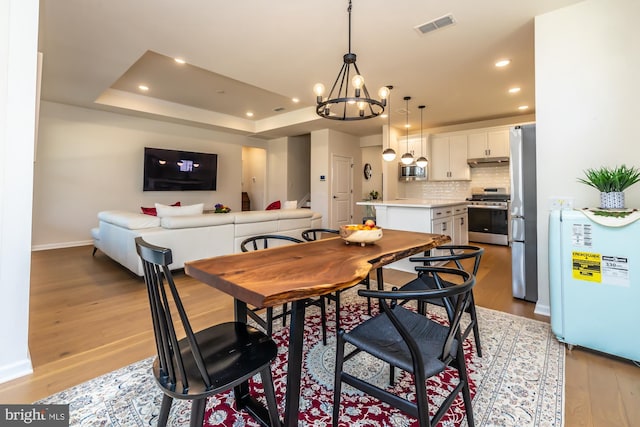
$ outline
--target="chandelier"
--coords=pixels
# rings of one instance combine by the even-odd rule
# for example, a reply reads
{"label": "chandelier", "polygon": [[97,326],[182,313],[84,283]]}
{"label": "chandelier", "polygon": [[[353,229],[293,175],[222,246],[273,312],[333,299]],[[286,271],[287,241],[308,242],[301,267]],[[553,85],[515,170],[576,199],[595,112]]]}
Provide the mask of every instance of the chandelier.
{"label": "chandelier", "polygon": [[[317,100],[316,113],[320,116],[327,119],[348,121],[353,120],[361,120],[376,117],[383,113],[390,90],[384,85],[378,92],[381,100],[371,99],[363,78],[356,64],[356,54],[351,52],[351,18],[352,2],[349,0],[348,11],[349,30],[348,51],[343,57],[343,64],[327,98],[322,98],[326,87],[321,83],[317,83],[313,88]],[[353,87],[352,95],[350,95],[350,82]]]}

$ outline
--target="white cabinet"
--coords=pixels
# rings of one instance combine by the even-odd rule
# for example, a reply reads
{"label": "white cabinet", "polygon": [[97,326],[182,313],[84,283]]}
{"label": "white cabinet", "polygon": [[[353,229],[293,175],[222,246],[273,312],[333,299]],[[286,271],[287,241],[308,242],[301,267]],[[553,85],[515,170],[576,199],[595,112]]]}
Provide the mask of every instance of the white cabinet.
{"label": "white cabinet", "polygon": [[432,139],[431,146],[430,179],[435,181],[454,180],[470,180],[470,174],[469,167],[467,163],[467,135],[455,135],[451,136],[437,136]]}
{"label": "white cabinet", "polygon": [[398,140],[399,154],[399,158],[403,154],[407,152],[411,153],[416,161],[418,157],[423,156],[427,157],[427,145],[425,136],[422,139],[418,136],[409,136],[408,143],[407,145],[407,137],[400,137]]}
{"label": "white cabinet", "polygon": [[509,129],[499,129],[497,130],[472,132],[468,136],[468,159],[474,159],[492,157],[509,157]]}
{"label": "white cabinet", "polygon": [[466,205],[460,205],[454,207],[453,221],[453,225],[452,244],[459,245],[466,245],[469,243],[468,236],[468,214]]}

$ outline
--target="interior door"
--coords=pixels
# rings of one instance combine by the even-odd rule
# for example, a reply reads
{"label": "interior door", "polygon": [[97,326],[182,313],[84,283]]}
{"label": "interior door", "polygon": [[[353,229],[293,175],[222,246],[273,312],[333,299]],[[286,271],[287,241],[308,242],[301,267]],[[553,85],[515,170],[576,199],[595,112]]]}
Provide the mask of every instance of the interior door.
{"label": "interior door", "polygon": [[342,225],[353,223],[352,200],[352,189],[353,185],[352,166],[353,162],[352,158],[333,154],[332,157],[332,170],[331,185],[332,189],[330,227],[334,229],[338,229]]}

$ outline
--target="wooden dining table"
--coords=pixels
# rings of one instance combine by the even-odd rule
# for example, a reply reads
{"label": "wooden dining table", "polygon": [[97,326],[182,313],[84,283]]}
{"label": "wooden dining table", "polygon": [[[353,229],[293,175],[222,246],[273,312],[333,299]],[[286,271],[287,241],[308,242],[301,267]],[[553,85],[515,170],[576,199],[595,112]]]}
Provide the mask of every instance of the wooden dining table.
{"label": "wooden dining table", "polygon": [[[349,244],[337,237],[243,253],[222,256],[187,262],[184,268],[186,274],[234,297],[236,321],[247,322],[247,304],[256,307],[272,307],[292,302],[290,326],[284,426],[293,427],[298,425],[298,417],[303,355],[303,338],[306,299],[345,289],[357,284],[367,277],[372,269],[376,269],[378,288],[384,286],[382,267],[401,259],[428,251],[436,246],[450,242],[450,236],[425,233],[384,229],[382,238],[374,243],[365,245]],[[237,409],[244,408],[263,425],[269,426],[269,418],[265,408],[256,399],[249,395],[248,382],[234,389]]]}

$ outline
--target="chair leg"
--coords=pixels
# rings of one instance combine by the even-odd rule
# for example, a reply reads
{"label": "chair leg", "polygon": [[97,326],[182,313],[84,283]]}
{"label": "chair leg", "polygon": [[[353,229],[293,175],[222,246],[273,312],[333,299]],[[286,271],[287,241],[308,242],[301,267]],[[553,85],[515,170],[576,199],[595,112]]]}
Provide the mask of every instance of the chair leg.
{"label": "chair leg", "polygon": [[[372,314],[372,307],[371,298],[367,296],[368,314],[370,317]],[[366,290],[370,290],[370,279],[368,274],[364,282]]]}
{"label": "chair leg", "polygon": [[266,334],[270,337],[272,336],[273,324],[273,308],[269,307],[266,310]]}
{"label": "chair leg", "polygon": [[260,373],[268,409],[270,421],[271,426],[280,426],[281,424],[279,417],[277,402],[275,393],[271,371],[270,366],[266,366]]}
{"label": "chair leg", "polygon": [[288,308],[288,304],[286,302],[282,307],[282,325],[283,327],[286,326],[286,320]]}
{"label": "chair leg", "polygon": [[340,318],[341,320],[341,301],[340,294],[341,296],[341,291],[337,291],[335,297],[335,302],[336,306],[335,311],[335,327],[336,335],[340,329],[341,325]]}
{"label": "chair leg", "polygon": [[342,382],[341,378],[342,374],[344,359],[344,349],[345,343],[343,337],[344,331],[337,331],[336,336],[336,358],[335,367],[334,390],[333,406],[332,425],[333,427],[337,427],[340,411],[341,389]]}
{"label": "chair leg", "polygon": [[428,400],[426,386],[426,380],[423,375],[414,374],[414,379],[416,395],[416,403],[418,414],[418,423],[419,427],[431,427],[429,412]]}
{"label": "chair leg", "polygon": [[97,247],[94,246],[92,253],[92,257],[93,255],[94,257],[97,250]]}
{"label": "chair leg", "polygon": [[459,379],[465,383],[463,383],[462,392],[463,398],[468,427],[475,427],[475,423],[474,419],[473,412],[472,402],[470,394],[469,380],[467,371],[466,362],[462,345],[458,345],[456,365],[457,364]]}
{"label": "chair leg", "polygon": [[469,313],[471,317],[471,321],[473,322],[473,328],[474,338],[476,346],[476,351],[478,356],[482,358],[482,353],[480,341],[480,337],[478,321],[477,315],[474,298],[473,297],[473,292],[470,295],[469,309]]}
{"label": "chair leg", "polygon": [[326,314],[325,297],[321,295],[320,300],[321,321],[322,335],[323,345],[325,345],[326,347],[327,341],[327,335],[326,318]]}
{"label": "chair leg", "polygon": [[157,425],[160,427],[165,427],[167,424],[169,414],[173,399],[173,398],[168,395],[164,394],[162,401]]}
{"label": "chair leg", "polygon": [[205,411],[206,403],[206,399],[202,398],[203,399],[196,399],[192,401],[191,413],[190,422],[190,427],[202,427],[204,420]]}

